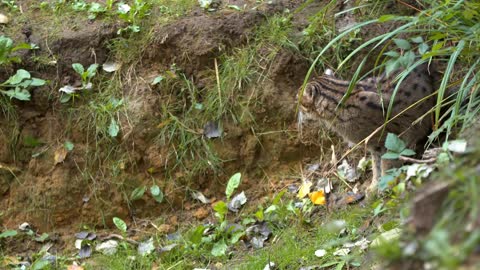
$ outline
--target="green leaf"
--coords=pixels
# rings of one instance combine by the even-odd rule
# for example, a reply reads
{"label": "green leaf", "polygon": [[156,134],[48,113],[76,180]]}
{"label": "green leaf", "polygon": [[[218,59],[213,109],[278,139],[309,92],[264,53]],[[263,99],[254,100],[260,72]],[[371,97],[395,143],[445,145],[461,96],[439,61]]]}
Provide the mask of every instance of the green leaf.
{"label": "green leaf", "polygon": [[65,149],[68,151],[72,151],[74,148],[74,144],[70,141],[66,141],[64,144]]}
{"label": "green leaf", "polygon": [[70,94],[63,93],[61,97],[60,98],[60,102],[63,103],[67,103],[72,97],[72,95]]}
{"label": "green leaf", "polygon": [[20,83],[25,79],[29,79],[31,76],[29,72],[25,70],[21,69],[18,69],[15,75],[12,76],[3,84],[16,85]]}
{"label": "green leaf", "polygon": [[82,76],[84,72],[84,68],[82,64],[78,63],[74,63],[73,65],[72,63],[72,68],[81,76]]}
{"label": "green leaf", "polygon": [[113,217],[113,222],[117,228],[123,232],[126,232],[127,230],[127,226],[125,222],[121,219],[117,217]]}
{"label": "green leaf", "polygon": [[3,93],[4,93],[12,99],[13,98],[24,101],[26,101],[30,100],[31,95],[30,94],[26,89],[21,89],[17,88],[14,90],[3,91]]}
{"label": "green leaf", "polygon": [[144,194],[146,190],[146,186],[141,186],[136,188],[131,192],[130,198],[132,201],[140,199]]}
{"label": "green leaf", "polygon": [[230,244],[234,244],[238,242],[239,241],[241,237],[245,235],[245,232],[240,230],[235,232],[234,232],[231,237],[230,240]]}
{"label": "green leaf", "polygon": [[420,36],[412,38],[411,37],[411,41],[415,43],[423,43],[424,41],[422,37]]}
{"label": "green leaf", "polygon": [[34,262],[31,268],[33,270],[38,270],[47,269],[47,268],[50,264],[49,260],[41,259],[39,260]]}
{"label": "green leaf", "polygon": [[164,77],[160,75],[160,76],[155,77],[152,82],[151,84],[153,85],[157,85],[158,84],[165,79],[164,78]]}
{"label": "green leaf", "polygon": [[413,150],[409,149],[405,149],[399,154],[402,156],[412,156],[416,154]]}
{"label": "green leaf", "polygon": [[392,15],[383,15],[378,19],[378,23],[379,21],[380,23],[389,21],[397,17],[398,16]]}
{"label": "green leaf", "polygon": [[411,45],[407,40],[403,39],[393,39],[394,43],[398,46],[397,47],[403,50],[409,50],[411,47]]}
{"label": "green leaf", "polygon": [[428,44],[424,43],[423,43],[419,45],[418,50],[420,55],[422,55],[426,53],[429,49],[429,48]]}
{"label": "green leaf", "polygon": [[241,179],[241,173],[236,173],[230,178],[227,184],[226,191],[227,200],[229,199],[235,190],[239,186]]}
{"label": "green leaf", "polygon": [[394,58],[398,58],[400,55],[398,52],[394,51],[389,51],[385,53],[384,54],[384,55],[389,56]]}
{"label": "green leaf", "polygon": [[400,67],[400,62],[396,59],[391,59],[385,63],[385,71],[387,75],[388,75],[395,71],[396,70]]}
{"label": "green leaf", "polygon": [[42,243],[46,240],[47,240],[49,236],[50,235],[46,233],[42,233],[42,235],[39,235],[41,236],[35,238],[35,241],[39,242],[43,242]]}
{"label": "green leaf", "polygon": [[9,230],[5,231],[1,233],[0,234],[0,239],[9,237],[13,237],[17,235],[19,233],[15,230]]}
{"label": "green leaf", "polygon": [[113,118],[112,117],[111,122],[108,128],[108,134],[112,137],[116,137],[118,135],[119,131],[119,126]]}
{"label": "green leaf", "polygon": [[158,185],[154,185],[150,187],[150,191],[151,195],[156,196],[158,196],[159,195],[161,191]]}
{"label": "green leaf", "polygon": [[98,64],[91,64],[87,70],[87,77],[90,78],[94,77],[96,75],[96,71],[98,67]]}
{"label": "green leaf", "polygon": [[156,185],[154,185],[150,187],[150,192],[152,196],[158,203],[162,203],[164,198],[164,195],[160,188]]}
{"label": "green leaf", "polygon": [[200,225],[195,228],[195,229],[191,234],[189,237],[189,241],[194,244],[200,244],[202,240],[203,234],[206,228],[204,225]]}
{"label": "green leaf", "polygon": [[42,86],[46,84],[46,81],[38,78],[32,78],[30,85],[33,86]]}
{"label": "green leaf", "polygon": [[223,239],[215,243],[212,249],[211,254],[216,257],[225,256],[228,247]]}
{"label": "green leaf", "polygon": [[392,133],[388,133],[386,139],[385,143],[385,147],[389,150],[396,153],[400,153],[406,148],[406,144],[396,135]]}
{"label": "green leaf", "polygon": [[383,191],[384,190],[388,188],[391,184],[392,183],[395,181],[395,177],[392,175],[388,174],[383,176],[382,176],[379,181],[378,185],[379,189]]}
{"label": "green leaf", "polygon": [[222,201],[218,201],[213,207],[213,210],[217,213],[223,216],[228,212],[228,208],[226,203]]}

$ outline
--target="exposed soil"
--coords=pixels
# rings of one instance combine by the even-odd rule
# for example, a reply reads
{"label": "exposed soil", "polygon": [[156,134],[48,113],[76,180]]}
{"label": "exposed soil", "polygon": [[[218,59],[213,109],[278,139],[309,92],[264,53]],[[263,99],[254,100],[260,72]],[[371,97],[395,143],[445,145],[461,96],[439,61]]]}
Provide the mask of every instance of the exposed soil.
{"label": "exposed soil", "polygon": [[[269,15],[298,5],[301,1],[276,1],[275,5],[266,5],[255,11],[241,12],[224,11],[210,14],[197,10],[190,16],[169,24],[154,27],[152,39],[135,68],[135,77],[127,72],[123,95],[127,98],[130,120],[121,123],[123,135],[113,143],[117,156],[126,158],[117,164],[121,169],[117,175],[103,175],[100,169],[97,174],[84,170],[90,165],[88,159],[96,155],[95,151],[107,151],[102,148],[96,150],[91,142],[91,135],[85,134],[83,123],[75,121],[75,114],[59,101],[58,87],[67,84],[78,84],[78,79],[71,68],[71,63],[80,63],[85,66],[114,59],[109,46],[116,37],[119,24],[84,21],[76,21],[73,28],[66,25],[53,38],[37,17],[15,29],[12,37],[38,44],[40,48],[33,52],[24,53],[22,67],[31,71],[33,76],[51,80],[49,86],[33,90],[31,102],[14,102],[18,115],[14,122],[0,113],[0,209],[4,209],[0,224],[8,228],[15,228],[23,222],[28,222],[41,232],[49,231],[75,231],[83,225],[101,228],[111,225],[112,217],[116,216],[129,221],[140,218],[159,218],[174,229],[177,220],[189,218],[197,209],[185,189],[184,172],[178,171],[169,181],[161,169],[169,161],[165,159],[167,149],[154,143],[152,125],[157,125],[162,101],[147,82],[160,71],[168,70],[174,63],[201,87],[203,72],[214,70],[214,60],[225,52],[248,43],[256,26],[264,22]],[[264,135],[256,135],[251,128],[226,122],[224,128],[224,137],[214,142],[214,147],[224,162],[219,172],[207,171],[189,180],[189,188],[202,191],[207,197],[222,198],[225,182],[231,174],[239,171],[245,173],[241,188],[248,191],[251,201],[261,197],[271,190],[271,183],[262,180],[268,177],[276,177],[296,166],[307,158],[315,158],[320,151],[320,146],[302,143],[296,135],[296,109],[295,96],[310,64],[294,51],[280,50],[271,64],[263,88],[263,104],[254,110],[256,122],[261,125]],[[152,177],[156,178],[165,194],[167,202],[160,205],[150,198],[138,200],[129,205],[127,198],[134,188],[151,182]],[[75,147],[62,162],[55,164],[55,152],[61,150],[66,139],[73,141]],[[25,143],[27,138],[36,138],[39,143],[31,144]],[[156,173],[147,172],[151,168],[156,168]],[[89,27],[77,27],[83,23]],[[39,63],[38,58],[47,59]]]}

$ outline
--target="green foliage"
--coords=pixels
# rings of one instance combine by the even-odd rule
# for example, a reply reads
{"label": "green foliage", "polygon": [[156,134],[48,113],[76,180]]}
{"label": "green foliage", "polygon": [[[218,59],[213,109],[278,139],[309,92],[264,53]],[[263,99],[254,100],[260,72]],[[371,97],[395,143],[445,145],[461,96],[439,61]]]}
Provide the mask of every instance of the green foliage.
{"label": "green foliage", "polygon": [[[31,95],[28,89],[33,87],[37,87],[45,85],[45,81],[37,78],[33,78],[28,71],[22,69],[18,69],[15,75],[12,76],[4,82],[0,84],[0,93],[12,99],[14,98],[22,101],[26,101],[30,100]],[[2,90],[4,89],[10,89],[8,90]]]}
{"label": "green foliage", "polygon": [[0,239],[5,238],[13,237],[17,235],[19,233],[15,230],[9,230],[5,231],[1,233],[0,234]]}
{"label": "green foliage", "polygon": [[125,222],[121,219],[117,217],[114,217],[113,220],[113,222],[118,229],[124,233],[126,233],[127,229],[127,226]]}
{"label": "green foliage", "polygon": [[129,24],[128,26],[119,30],[118,33],[119,34],[126,31],[135,33],[140,32],[140,20],[149,15],[150,15],[150,10],[151,8],[149,2],[144,0],[133,0],[133,2],[129,5],[122,2],[118,3],[118,8],[117,13],[119,18],[125,22]]}
{"label": "green foliage", "polygon": [[405,142],[400,139],[399,137],[394,134],[390,133],[388,133],[386,138],[385,145],[388,151],[382,156],[382,159],[397,159],[401,156],[411,156],[416,154],[413,150],[407,148]]}
{"label": "green foliage", "polygon": [[236,173],[230,178],[227,184],[226,191],[227,200],[229,200],[234,191],[237,189],[240,184],[241,178],[241,173]]}

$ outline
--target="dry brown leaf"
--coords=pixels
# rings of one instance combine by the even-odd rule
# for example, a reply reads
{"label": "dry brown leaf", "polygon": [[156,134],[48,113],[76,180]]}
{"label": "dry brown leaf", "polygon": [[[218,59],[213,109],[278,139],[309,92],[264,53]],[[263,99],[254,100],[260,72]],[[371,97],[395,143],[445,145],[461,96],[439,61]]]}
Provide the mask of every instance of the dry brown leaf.
{"label": "dry brown leaf", "polygon": [[66,148],[62,146],[57,149],[54,154],[54,165],[61,163],[65,160],[66,157],[68,152]]}

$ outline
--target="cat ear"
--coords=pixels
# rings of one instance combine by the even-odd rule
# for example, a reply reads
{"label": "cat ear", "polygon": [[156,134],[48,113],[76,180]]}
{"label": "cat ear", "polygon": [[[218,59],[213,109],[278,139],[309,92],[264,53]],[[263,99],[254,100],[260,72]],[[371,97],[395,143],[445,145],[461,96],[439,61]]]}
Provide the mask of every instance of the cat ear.
{"label": "cat ear", "polygon": [[330,69],[326,69],[324,73],[326,76],[334,77],[334,74],[333,70]]}

